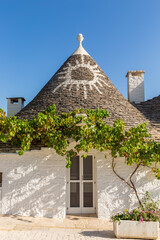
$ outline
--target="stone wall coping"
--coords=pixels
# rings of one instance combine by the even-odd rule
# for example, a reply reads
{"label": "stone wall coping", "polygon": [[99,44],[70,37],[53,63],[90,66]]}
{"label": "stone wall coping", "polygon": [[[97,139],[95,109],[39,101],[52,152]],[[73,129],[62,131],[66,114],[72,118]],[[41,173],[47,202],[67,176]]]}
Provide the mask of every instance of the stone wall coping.
{"label": "stone wall coping", "polygon": [[126,75],[127,78],[129,75],[129,73],[131,73],[133,77],[134,76],[140,76],[138,75],[146,72],[143,70],[137,70],[135,71],[128,71]]}

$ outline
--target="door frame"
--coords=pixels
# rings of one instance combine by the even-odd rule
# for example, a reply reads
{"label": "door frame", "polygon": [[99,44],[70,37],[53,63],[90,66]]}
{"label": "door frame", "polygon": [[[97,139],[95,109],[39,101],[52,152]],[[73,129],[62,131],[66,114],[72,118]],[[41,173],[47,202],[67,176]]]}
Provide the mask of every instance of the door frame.
{"label": "door frame", "polygon": [[[91,180],[83,180],[83,158],[81,155],[77,155],[79,156],[80,172],[80,179],[78,180],[70,180],[70,169],[71,168],[67,169],[67,195],[66,193],[67,198],[66,203],[67,201],[67,206],[66,213],[69,214],[76,214],[80,215],[85,214],[92,214],[96,213],[97,207],[97,182],[96,163],[96,156],[91,153],[87,155],[92,157],[93,175],[93,179]],[[70,182],[79,182],[80,184],[80,207],[70,207]],[[83,207],[83,183],[86,182],[93,182],[93,207]]]}

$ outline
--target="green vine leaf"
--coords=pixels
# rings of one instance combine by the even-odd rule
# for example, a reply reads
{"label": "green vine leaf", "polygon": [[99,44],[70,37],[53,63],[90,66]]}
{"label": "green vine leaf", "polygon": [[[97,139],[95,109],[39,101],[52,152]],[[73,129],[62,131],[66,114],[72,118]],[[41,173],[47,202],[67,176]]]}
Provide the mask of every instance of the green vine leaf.
{"label": "green vine leaf", "polygon": [[[31,146],[37,144],[56,149],[56,153],[62,156],[66,156],[66,167],[70,167],[72,163],[71,159],[81,152],[85,152],[85,157],[92,148],[101,152],[109,150],[113,158],[121,157],[125,157],[127,165],[134,165],[132,164],[151,167],[154,174],[157,179],[160,179],[160,170],[158,165],[160,164],[160,144],[157,142],[152,140],[148,131],[146,123],[140,124],[126,131],[125,128],[125,124],[121,119],[117,119],[111,126],[106,123],[106,119],[109,115],[108,111],[99,109],[95,110],[91,110],[77,109],[71,112],[58,115],[56,112],[56,105],[51,106],[44,112],[39,114],[31,120],[25,120],[19,119],[15,116],[7,118],[5,112],[0,108],[0,141],[4,143],[10,142],[19,149],[19,155],[22,155],[26,151],[30,150]],[[74,147],[69,150],[70,143],[74,141],[75,143]],[[80,122],[84,123],[80,127]]]}

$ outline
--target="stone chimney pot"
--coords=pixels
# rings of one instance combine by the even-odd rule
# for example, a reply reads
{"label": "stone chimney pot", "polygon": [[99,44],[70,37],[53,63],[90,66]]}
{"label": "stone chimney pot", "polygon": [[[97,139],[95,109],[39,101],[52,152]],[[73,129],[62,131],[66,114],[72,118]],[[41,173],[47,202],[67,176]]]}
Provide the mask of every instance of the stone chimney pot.
{"label": "stone chimney pot", "polygon": [[24,101],[26,100],[22,97],[15,97],[13,98],[7,98],[7,117],[13,116],[17,114],[24,106]]}
{"label": "stone chimney pot", "polygon": [[126,75],[127,79],[128,91],[128,100],[131,102],[139,103],[144,101],[145,100],[144,95],[144,75],[145,71],[143,70],[139,70],[135,71],[128,71]]}

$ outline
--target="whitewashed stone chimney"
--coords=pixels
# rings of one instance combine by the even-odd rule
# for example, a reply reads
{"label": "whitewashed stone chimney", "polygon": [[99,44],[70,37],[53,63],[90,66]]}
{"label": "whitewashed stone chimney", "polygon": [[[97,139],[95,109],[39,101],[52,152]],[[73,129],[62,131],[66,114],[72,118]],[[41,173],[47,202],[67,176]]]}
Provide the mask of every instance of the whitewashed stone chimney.
{"label": "whitewashed stone chimney", "polygon": [[126,77],[127,77],[128,91],[128,100],[131,102],[139,103],[144,101],[145,100],[144,93],[144,75],[145,71],[141,70],[137,70],[139,71],[128,71]]}
{"label": "whitewashed stone chimney", "polygon": [[7,98],[7,117],[13,116],[17,114],[24,106],[24,101],[26,100],[22,97],[16,97],[14,98]]}

